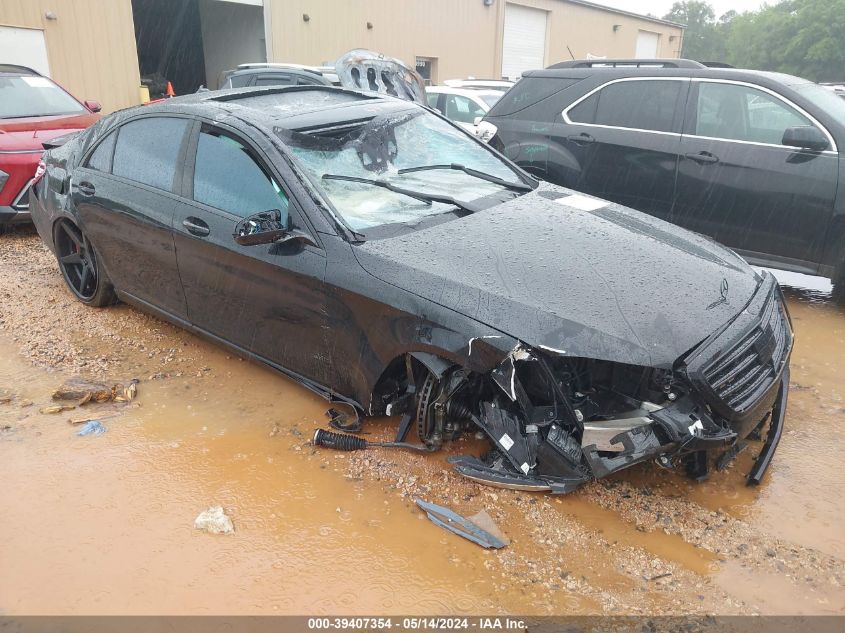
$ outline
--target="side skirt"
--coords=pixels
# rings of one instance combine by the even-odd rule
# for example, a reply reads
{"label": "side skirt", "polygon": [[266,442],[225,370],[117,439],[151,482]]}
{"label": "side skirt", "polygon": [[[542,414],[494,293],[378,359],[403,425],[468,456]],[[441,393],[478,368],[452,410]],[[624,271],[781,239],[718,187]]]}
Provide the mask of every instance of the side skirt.
{"label": "side skirt", "polygon": [[337,393],[327,387],[305,377],[287,368],[264,357],[249,351],[199,327],[182,318],[171,314],[143,300],[122,291],[116,290],[116,294],[120,300],[144,312],[148,313],[221,346],[231,351],[246,360],[266,366],[298,383],[310,391],[330,402],[346,404],[354,408],[357,416],[361,417],[365,415],[363,406],[353,399]]}

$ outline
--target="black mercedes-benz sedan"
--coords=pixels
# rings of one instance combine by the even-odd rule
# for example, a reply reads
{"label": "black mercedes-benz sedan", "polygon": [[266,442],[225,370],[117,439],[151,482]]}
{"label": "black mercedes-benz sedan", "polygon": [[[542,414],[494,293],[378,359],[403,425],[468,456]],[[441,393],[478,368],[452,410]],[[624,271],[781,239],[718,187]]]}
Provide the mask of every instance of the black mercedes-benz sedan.
{"label": "black mercedes-benz sedan", "polygon": [[[793,334],[781,292],[771,275],[755,273],[741,258],[710,240],[619,205],[535,180],[495,151],[426,107],[391,97],[339,88],[306,86],[203,93],[118,112],[46,152],[31,197],[31,213],[41,237],[54,252],[69,290],[83,303],[101,307],[120,299],[229,347],[245,357],[265,363],[328,399],[354,408],[356,422],[336,424],[354,432],[366,416],[401,416],[396,441],[433,451],[466,431],[484,431],[491,444],[485,455],[452,458],[456,470],[472,479],[504,487],[561,492],[650,458],[702,478],[716,457],[725,462],[748,441],[762,441],[748,481],[757,483],[769,464],[783,428]],[[349,436],[324,434],[318,442],[343,449],[357,445]]]}

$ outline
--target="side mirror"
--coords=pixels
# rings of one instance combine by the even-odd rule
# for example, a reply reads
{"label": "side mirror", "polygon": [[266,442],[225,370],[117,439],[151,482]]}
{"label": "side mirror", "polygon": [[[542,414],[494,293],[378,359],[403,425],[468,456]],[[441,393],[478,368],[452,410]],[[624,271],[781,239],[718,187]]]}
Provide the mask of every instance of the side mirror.
{"label": "side mirror", "polygon": [[96,101],[91,100],[87,100],[82,104],[93,113],[97,113],[101,111],[102,107],[100,103]]}
{"label": "side mirror", "polygon": [[482,116],[478,116],[474,118],[473,124],[476,126],[477,126],[482,122],[483,118]]}
{"label": "side mirror", "polygon": [[819,129],[813,126],[797,126],[788,128],[785,130],[782,141],[782,145],[817,151],[823,151],[829,148],[830,144],[829,141]]}
{"label": "side mirror", "polygon": [[291,227],[288,216],[283,223],[281,216],[281,211],[275,209],[254,214],[238,222],[233,233],[233,237],[236,243],[243,246],[251,246],[263,244],[284,244],[296,242],[317,246],[307,233]]}

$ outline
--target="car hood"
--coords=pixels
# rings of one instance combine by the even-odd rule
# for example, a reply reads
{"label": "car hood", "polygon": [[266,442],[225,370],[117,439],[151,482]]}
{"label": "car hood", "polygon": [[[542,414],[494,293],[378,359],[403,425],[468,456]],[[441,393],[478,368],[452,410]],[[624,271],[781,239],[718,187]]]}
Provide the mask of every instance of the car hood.
{"label": "car hood", "polygon": [[469,216],[391,238],[369,241],[354,248],[360,264],[372,275],[447,308],[463,314],[533,346],[557,353],[639,365],[669,368],[682,355],[737,315],[751,298],[761,279],[741,258],[711,240],[633,210],[543,183],[536,191]]}
{"label": "car hood", "polygon": [[43,142],[72,132],[87,128],[99,119],[99,115],[88,113],[78,115],[22,118],[0,120],[0,151],[14,151],[41,150]]}

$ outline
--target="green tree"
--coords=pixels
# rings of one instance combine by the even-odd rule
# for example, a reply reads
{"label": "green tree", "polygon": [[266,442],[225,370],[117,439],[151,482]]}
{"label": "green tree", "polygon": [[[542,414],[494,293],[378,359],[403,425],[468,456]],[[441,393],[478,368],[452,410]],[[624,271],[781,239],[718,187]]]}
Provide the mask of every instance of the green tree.
{"label": "green tree", "polygon": [[727,56],[729,62],[737,66],[794,74],[816,81],[845,81],[845,0],[788,0],[772,6],[764,6],[761,10],[736,16],[730,23],[730,28],[726,38]]}
{"label": "green tree", "polygon": [[664,19],[687,25],[683,37],[682,56],[691,59],[708,61],[719,60],[713,55],[721,53],[719,43],[714,10],[710,4],[702,0],[685,0],[674,2],[670,11],[665,15]]}

